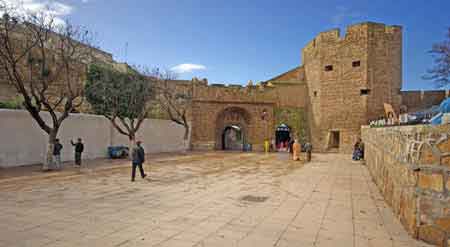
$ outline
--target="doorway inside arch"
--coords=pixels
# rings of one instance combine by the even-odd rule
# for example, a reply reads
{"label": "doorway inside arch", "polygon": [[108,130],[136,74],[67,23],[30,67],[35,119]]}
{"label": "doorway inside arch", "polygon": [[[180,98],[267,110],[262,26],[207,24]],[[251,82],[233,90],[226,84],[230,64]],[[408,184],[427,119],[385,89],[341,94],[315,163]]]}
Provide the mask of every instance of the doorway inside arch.
{"label": "doorway inside arch", "polygon": [[286,151],[288,150],[288,146],[291,139],[290,135],[291,133],[290,127],[285,124],[281,124],[277,127],[275,135],[275,141],[276,149],[279,151]]}
{"label": "doorway inside arch", "polygon": [[239,151],[243,150],[244,141],[244,137],[242,128],[240,126],[236,125],[232,125],[225,127],[225,128],[222,135],[222,149],[225,150],[234,150]]}

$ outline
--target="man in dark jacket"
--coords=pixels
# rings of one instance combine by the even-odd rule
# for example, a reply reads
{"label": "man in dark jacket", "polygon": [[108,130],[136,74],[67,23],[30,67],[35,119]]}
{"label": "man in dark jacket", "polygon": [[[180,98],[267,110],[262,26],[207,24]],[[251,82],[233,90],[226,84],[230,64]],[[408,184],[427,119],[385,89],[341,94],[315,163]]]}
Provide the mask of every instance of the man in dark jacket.
{"label": "man in dark jacket", "polygon": [[140,173],[142,178],[144,178],[147,176],[144,172],[142,165],[145,161],[145,152],[142,146],[141,145],[141,141],[137,141],[135,147],[133,147],[132,152],[132,176],[131,181],[133,182],[135,179],[136,167],[139,167]]}
{"label": "man in dark jacket", "polygon": [[60,143],[59,139],[56,139],[55,142],[53,149],[53,162],[56,169],[61,169],[61,150],[63,149],[63,145]]}
{"label": "man in dark jacket", "polygon": [[311,143],[310,142],[306,142],[304,146],[304,148],[306,155],[306,161],[309,162],[311,161],[312,152],[312,148],[313,148]]}
{"label": "man in dark jacket", "polygon": [[84,146],[81,138],[78,138],[77,142],[75,144],[71,139],[71,143],[75,148],[75,163],[77,166],[81,166],[81,161],[82,153],[84,150]]}

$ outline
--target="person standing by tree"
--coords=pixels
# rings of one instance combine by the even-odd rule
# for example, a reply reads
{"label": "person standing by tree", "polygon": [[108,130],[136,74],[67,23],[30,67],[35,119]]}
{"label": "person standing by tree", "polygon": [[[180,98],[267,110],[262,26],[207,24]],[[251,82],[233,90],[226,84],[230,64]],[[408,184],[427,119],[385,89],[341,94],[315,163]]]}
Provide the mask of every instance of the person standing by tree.
{"label": "person standing by tree", "polygon": [[133,182],[135,181],[136,167],[139,167],[140,173],[142,178],[144,178],[147,176],[144,172],[142,165],[145,161],[145,152],[142,146],[141,145],[141,141],[137,141],[135,147],[133,147],[132,152],[132,176],[131,181]]}
{"label": "person standing by tree", "polygon": [[61,169],[61,150],[63,149],[63,145],[59,142],[59,139],[56,139],[55,142],[53,149],[53,162],[56,169]]}
{"label": "person standing by tree", "polygon": [[84,150],[84,146],[81,138],[78,138],[76,143],[74,143],[71,139],[71,143],[75,148],[75,163],[77,166],[81,166],[81,161],[82,153]]}

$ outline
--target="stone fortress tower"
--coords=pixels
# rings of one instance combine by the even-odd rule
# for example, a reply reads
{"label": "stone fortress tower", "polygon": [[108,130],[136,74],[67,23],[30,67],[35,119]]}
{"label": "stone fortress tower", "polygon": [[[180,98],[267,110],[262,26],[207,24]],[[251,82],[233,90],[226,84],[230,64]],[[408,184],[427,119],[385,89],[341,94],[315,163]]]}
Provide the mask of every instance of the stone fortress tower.
{"label": "stone fortress tower", "polygon": [[321,147],[322,151],[333,150],[344,152],[349,152],[360,133],[360,127],[372,120],[384,115],[384,103],[392,104],[395,108],[399,107],[401,100],[400,91],[402,83],[402,28],[398,26],[388,26],[376,23],[367,22],[354,25],[348,27],[345,33],[342,37],[337,29],[321,33],[302,49],[302,62],[304,69],[309,101],[307,105],[311,139],[314,147]]}

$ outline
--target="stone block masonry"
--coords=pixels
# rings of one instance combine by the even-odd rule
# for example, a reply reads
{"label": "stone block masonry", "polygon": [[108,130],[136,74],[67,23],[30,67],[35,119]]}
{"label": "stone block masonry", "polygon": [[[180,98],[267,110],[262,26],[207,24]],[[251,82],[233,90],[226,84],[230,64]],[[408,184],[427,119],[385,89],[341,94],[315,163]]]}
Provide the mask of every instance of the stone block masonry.
{"label": "stone block masonry", "polygon": [[374,181],[377,185],[386,200],[405,228],[413,237],[438,246],[449,247],[450,243],[450,125],[436,127],[428,126],[410,126],[379,128],[362,127],[362,137],[365,144],[365,152],[366,164]]}

